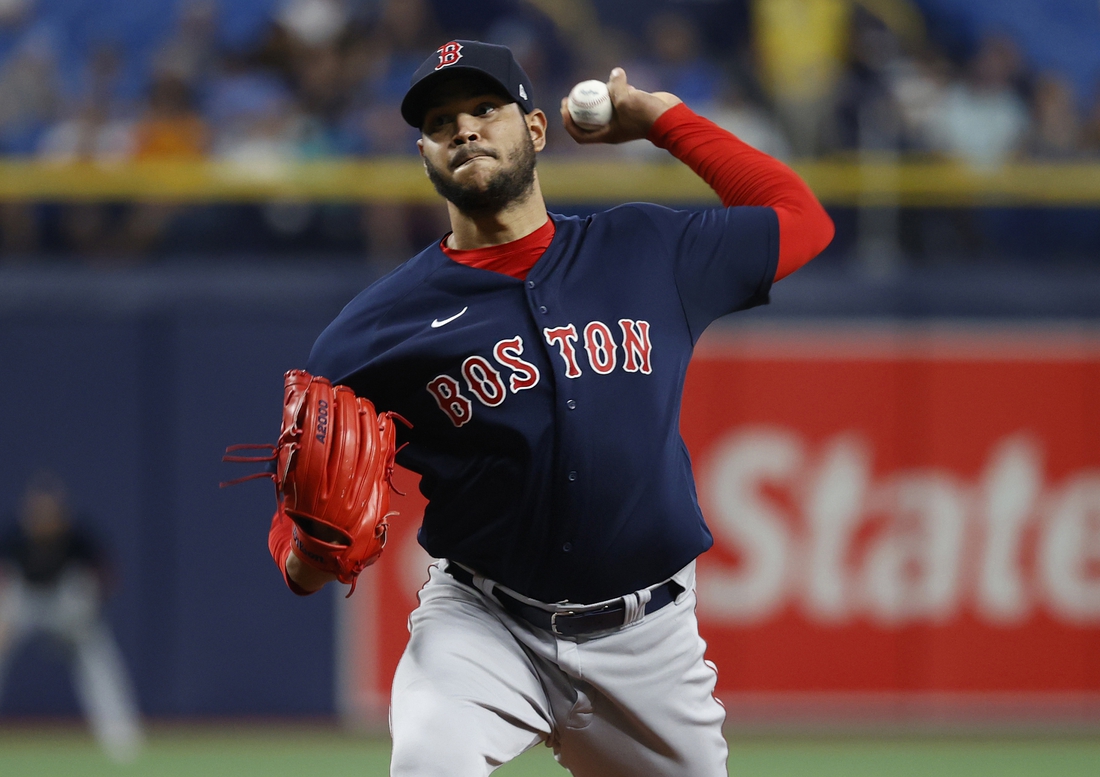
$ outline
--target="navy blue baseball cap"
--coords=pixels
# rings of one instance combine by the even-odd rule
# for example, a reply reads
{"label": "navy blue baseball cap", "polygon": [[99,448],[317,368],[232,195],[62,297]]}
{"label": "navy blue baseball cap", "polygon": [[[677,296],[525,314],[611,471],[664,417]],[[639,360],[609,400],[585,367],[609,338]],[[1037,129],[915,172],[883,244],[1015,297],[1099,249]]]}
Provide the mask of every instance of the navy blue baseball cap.
{"label": "navy blue baseball cap", "polygon": [[533,90],[530,80],[507,47],[474,41],[456,40],[443,45],[419,67],[412,77],[411,84],[401,104],[401,114],[408,124],[418,129],[422,127],[423,120],[428,108],[425,101],[432,87],[441,77],[454,72],[476,73],[483,75],[520,106],[524,113],[528,113],[535,108],[531,97]]}

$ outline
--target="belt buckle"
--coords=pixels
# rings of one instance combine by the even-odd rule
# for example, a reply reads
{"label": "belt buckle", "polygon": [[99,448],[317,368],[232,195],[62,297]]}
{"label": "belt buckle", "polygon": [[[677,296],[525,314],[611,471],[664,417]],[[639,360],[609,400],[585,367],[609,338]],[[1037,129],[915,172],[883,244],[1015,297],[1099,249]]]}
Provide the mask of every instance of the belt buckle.
{"label": "belt buckle", "polygon": [[564,637],[569,636],[560,632],[557,627],[557,616],[562,615],[571,616],[575,614],[575,611],[569,610],[562,611],[554,611],[551,615],[550,623],[551,629],[550,629],[553,634],[558,637]]}

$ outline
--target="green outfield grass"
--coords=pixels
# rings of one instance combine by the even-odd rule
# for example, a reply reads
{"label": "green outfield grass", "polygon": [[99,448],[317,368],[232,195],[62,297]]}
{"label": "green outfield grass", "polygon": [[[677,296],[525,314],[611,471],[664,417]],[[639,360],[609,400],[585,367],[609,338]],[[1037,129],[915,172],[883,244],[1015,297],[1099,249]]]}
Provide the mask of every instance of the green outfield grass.
{"label": "green outfield grass", "polygon": [[[144,754],[134,764],[119,766],[107,761],[87,734],[77,729],[40,730],[0,728],[0,774],[4,777],[104,777],[111,775],[142,777],[311,777],[315,775],[348,775],[382,777],[387,774],[388,742],[324,730],[245,727],[229,724],[210,728],[154,729]],[[731,740],[730,775],[752,777],[1074,777],[1100,776],[1100,737],[910,737],[888,738],[852,736],[838,737],[773,736]],[[538,777],[568,774],[555,764],[548,749],[539,747],[495,772],[502,777]]]}

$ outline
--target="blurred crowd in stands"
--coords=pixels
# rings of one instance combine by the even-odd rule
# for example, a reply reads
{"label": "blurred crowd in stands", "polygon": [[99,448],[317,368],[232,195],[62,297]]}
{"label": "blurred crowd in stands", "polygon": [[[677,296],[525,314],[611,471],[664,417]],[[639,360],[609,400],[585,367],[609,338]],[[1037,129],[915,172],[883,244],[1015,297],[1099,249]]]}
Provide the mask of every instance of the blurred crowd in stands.
{"label": "blurred crowd in stands", "polygon": [[[475,38],[509,45],[533,79],[537,102],[554,118],[559,100],[577,80],[606,77],[612,65],[622,65],[638,88],[673,91],[695,109],[771,155],[792,159],[872,152],[955,158],[984,169],[1019,158],[1072,159],[1100,155],[1100,92],[1083,94],[1060,72],[1035,72],[1014,39],[998,33],[977,38],[966,50],[946,50],[912,0],[791,2],[771,0],[484,0],[153,0],[92,4],[82,0],[0,0],[0,154],[53,160],[218,159],[258,165],[270,160],[415,154],[416,131],[404,125],[397,108],[413,70],[442,43],[453,38]],[[102,244],[107,220],[125,245],[141,250],[159,241],[175,210],[151,206],[121,215],[94,208],[66,210],[65,244],[80,250]],[[49,22],[70,6],[103,16],[140,5],[146,10],[148,33],[110,35],[111,24],[72,47],[72,33]],[[27,227],[27,212],[4,206],[0,228],[6,247],[32,249],[42,229]],[[251,33],[226,42],[224,18],[239,5],[259,9]],[[374,221],[337,228],[383,235],[393,218],[384,208],[335,218]],[[552,119],[548,154],[574,153],[579,149]],[[280,218],[293,222],[297,211],[284,209]],[[405,238],[398,236],[392,250],[405,251]],[[640,147],[611,153],[648,153]]]}

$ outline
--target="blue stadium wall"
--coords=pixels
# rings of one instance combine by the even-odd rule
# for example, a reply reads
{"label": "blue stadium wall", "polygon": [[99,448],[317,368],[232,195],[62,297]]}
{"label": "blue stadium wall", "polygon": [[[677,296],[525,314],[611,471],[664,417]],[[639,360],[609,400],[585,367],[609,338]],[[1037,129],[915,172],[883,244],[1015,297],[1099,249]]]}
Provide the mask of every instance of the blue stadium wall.
{"label": "blue stadium wall", "polygon": [[[304,363],[315,336],[366,279],[361,272],[289,273],[272,286],[270,272],[232,276],[212,268],[179,274],[164,272],[85,273],[79,270],[5,273],[0,284],[0,362],[6,367],[0,401],[6,408],[0,470],[0,521],[12,522],[26,478],[41,466],[55,469],[71,487],[74,506],[110,545],[118,580],[107,610],[133,674],[143,711],[156,715],[323,715],[333,711],[333,605],[328,594],[299,600],[284,587],[265,544],[274,499],[268,480],[220,490],[217,482],[249,471],[219,462],[227,443],[271,441],[277,432],[283,371]],[[11,666],[0,714],[73,714],[77,711],[62,652],[42,642],[24,645]]]}
{"label": "blue stadium wall", "polygon": [[[358,263],[223,265],[201,262],[133,269],[89,270],[73,266],[0,268],[0,361],[6,370],[0,393],[5,418],[0,433],[0,523],[12,521],[25,480],[40,467],[54,468],[70,485],[75,506],[110,543],[118,580],[107,610],[135,679],[143,712],[156,716],[308,716],[334,713],[334,597],[328,593],[300,600],[285,589],[267,552],[266,537],[273,499],[267,480],[219,490],[218,482],[248,470],[219,462],[224,446],[235,442],[271,442],[277,429],[283,371],[304,364],[314,337],[351,297],[378,273]],[[740,315],[764,323],[788,319],[855,320],[874,326],[907,320],[1090,322],[1100,319],[1100,273],[1087,268],[983,267],[906,270],[876,278],[821,261],[775,287],[772,306]],[[40,642],[24,646],[11,665],[0,715],[74,715],[78,712],[62,653]]]}

